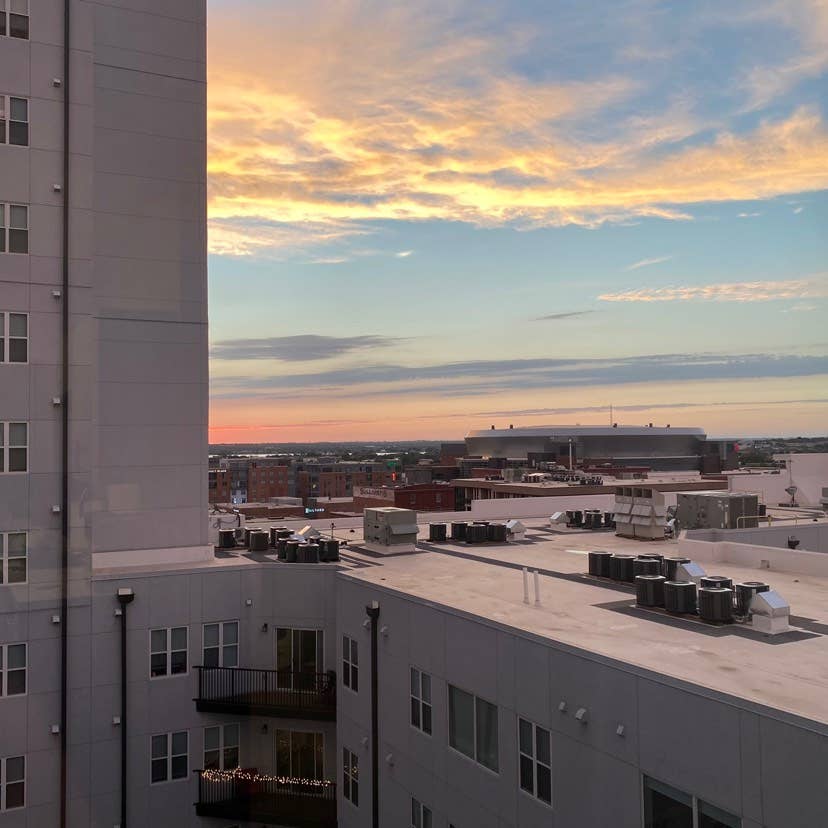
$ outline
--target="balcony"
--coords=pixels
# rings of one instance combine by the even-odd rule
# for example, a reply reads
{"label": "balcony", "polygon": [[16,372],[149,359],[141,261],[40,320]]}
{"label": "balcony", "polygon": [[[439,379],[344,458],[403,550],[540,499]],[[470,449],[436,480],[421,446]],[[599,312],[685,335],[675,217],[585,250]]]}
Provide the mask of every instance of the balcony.
{"label": "balcony", "polygon": [[219,779],[208,778],[200,771],[196,771],[199,775],[199,794],[196,809],[197,816],[299,828],[337,828],[336,804],[336,785],[332,783],[306,783],[298,781],[285,782],[274,779],[245,778],[245,771],[240,779],[228,774]]}
{"label": "balcony", "polygon": [[336,674],[332,671],[325,673],[295,673],[264,669],[209,667],[198,666],[198,695],[195,700],[197,711],[334,721],[336,717]]}

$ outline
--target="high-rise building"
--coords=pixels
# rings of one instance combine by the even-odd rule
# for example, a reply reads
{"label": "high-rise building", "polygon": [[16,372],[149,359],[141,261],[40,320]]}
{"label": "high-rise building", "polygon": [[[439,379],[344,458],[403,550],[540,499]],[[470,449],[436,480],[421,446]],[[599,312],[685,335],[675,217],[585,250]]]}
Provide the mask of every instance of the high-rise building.
{"label": "high-rise building", "polygon": [[[28,682],[17,700],[0,689],[0,825],[57,826],[69,811],[74,824],[116,825],[118,812],[85,819],[91,799],[89,767],[95,643],[90,636],[92,576],[102,566],[166,560],[194,560],[211,553],[205,520],[207,451],[206,140],[206,29],[204,0],[129,0],[0,0],[0,657],[0,671],[21,664]],[[19,791],[25,800],[23,823],[10,815]],[[73,805],[65,793],[73,783],[85,794]]]}

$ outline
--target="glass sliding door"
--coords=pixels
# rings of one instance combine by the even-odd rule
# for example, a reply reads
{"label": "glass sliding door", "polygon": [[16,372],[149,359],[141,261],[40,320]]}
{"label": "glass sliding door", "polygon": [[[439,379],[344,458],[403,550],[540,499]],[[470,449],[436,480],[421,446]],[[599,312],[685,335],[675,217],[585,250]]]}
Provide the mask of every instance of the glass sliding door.
{"label": "glass sliding door", "polygon": [[279,687],[301,690],[316,690],[316,675],[323,672],[324,645],[323,630],[283,628],[277,628],[276,655]]}
{"label": "glass sliding door", "polygon": [[276,730],[276,767],[278,776],[301,780],[324,780],[324,734],[320,732],[309,732],[285,730]]}

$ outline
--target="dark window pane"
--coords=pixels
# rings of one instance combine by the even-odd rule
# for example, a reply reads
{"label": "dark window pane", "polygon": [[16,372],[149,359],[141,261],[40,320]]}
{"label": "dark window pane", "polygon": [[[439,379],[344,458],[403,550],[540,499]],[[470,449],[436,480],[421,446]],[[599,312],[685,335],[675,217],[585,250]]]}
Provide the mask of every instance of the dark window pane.
{"label": "dark window pane", "polygon": [[27,562],[26,558],[16,558],[7,560],[8,576],[8,583],[25,583],[27,578]]}
{"label": "dark window pane", "polygon": [[[6,143],[6,121],[2,118],[0,118],[0,144]],[[0,21],[2,18],[2,13],[0,13]]]}
{"label": "dark window pane", "polygon": [[10,100],[10,106],[9,110],[10,116],[10,120],[21,122],[28,122],[28,105],[26,99],[12,97]]}
{"label": "dark window pane", "polygon": [[351,680],[350,687],[354,692],[358,692],[358,668],[353,666],[351,668]]}
{"label": "dark window pane", "polygon": [[9,33],[11,37],[27,39],[29,38],[29,18],[26,16],[14,14],[9,14]]}
{"label": "dark window pane", "polygon": [[171,632],[171,650],[186,650],[187,646],[187,628],[183,627],[173,628]]}
{"label": "dark window pane", "polygon": [[220,750],[206,750],[204,756],[204,769],[219,769],[220,765]]}
{"label": "dark window pane", "polygon": [[539,764],[537,767],[537,794],[538,798],[551,805],[551,774],[550,769]]}
{"label": "dark window pane", "polygon": [[418,728],[421,726],[420,711],[420,704],[416,698],[411,698],[411,724]]}
{"label": "dark window pane", "polygon": [[212,647],[204,650],[204,666],[209,667],[219,667],[219,652],[217,647]]}
{"label": "dark window pane", "polygon": [[432,733],[432,709],[430,705],[423,704],[422,709],[422,728],[425,733],[430,734]]}
{"label": "dark window pane", "polygon": [[354,805],[358,807],[359,803],[358,782],[354,779],[351,784],[351,800]]}
{"label": "dark window pane", "polygon": [[167,658],[165,653],[160,653],[151,655],[151,677],[158,677],[167,675]]}
{"label": "dark window pane", "polygon": [[24,230],[19,230],[11,229],[8,231],[9,247],[9,252],[13,253],[28,254],[28,231]]}
{"label": "dark window pane", "polygon": [[550,748],[550,732],[540,727],[536,727],[536,759],[546,765],[551,765]]}
{"label": "dark window pane", "polygon": [[175,755],[186,754],[188,749],[188,736],[187,732],[177,732],[172,734],[171,754]]}
{"label": "dark window pane", "polygon": [[520,787],[525,791],[532,794],[534,793],[534,783],[533,764],[532,760],[525,756],[520,755]]}
{"label": "dark window pane", "polygon": [[457,688],[449,686],[449,742],[452,747],[471,758],[474,758],[474,697],[470,694]]}
{"label": "dark window pane", "polygon": [[204,745],[205,751],[212,751],[220,748],[221,740],[221,728],[217,726],[213,727],[205,728],[204,733]]}
{"label": "dark window pane", "polygon": [[0,12],[0,36],[7,36],[6,23],[6,17],[4,13]]}
{"label": "dark window pane", "polygon": [[645,782],[645,794],[644,798],[645,814],[645,828],[693,828],[693,821],[692,800],[688,795],[648,778]]}
{"label": "dark window pane", "polygon": [[151,779],[152,783],[162,782],[167,779],[167,759],[157,759],[152,761],[151,766]]}
{"label": "dark window pane", "polygon": [[157,629],[151,631],[151,652],[157,652],[166,650],[167,632],[165,629]]}
{"label": "dark window pane", "polygon": [[7,675],[7,691],[8,695],[18,695],[26,693],[26,670],[10,670]]}
{"label": "dark window pane", "polygon": [[707,803],[699,802],[698,805],[699,812],[698,817],[698,828],[739,828],[741,823],[739,818]]}
{"label": "dark window pane", "polygon": [[519,751],[529,756],[534,756],[532,734],[532,724],[523,719],[519,719]]}
{"label": "dark window pane", "polygon": [[204,647],[214,647],[219,645],[219,626],[215,624],[204,625],[203,639],[204,637],[203,643]]}
{"label": "dark window pane", "polygon": [[29,140],[29,128],[27,123],[17,122],[13,121],[9,123],[9,144],[20,146],[28,146]]}
{"label": "dark window pane", "polygon": [[187,655],[185,650],[171,653],[171,675],[187,673]]}
{"label": "dark window pane", "polygon": [[419,671],[411,667],[410,672],[410,686],[412,695],[418,697],[420,696],[420,676]]}
{"label": "dark window pane", "polygon": [[9,339],[9,362],[25,363],[28,358],[27,340],[23,339]]}
{"label": "dark window pane", "polygon": [[6,785],[6,808],[10,809],[23,807],[25,803],[25,785],[22,781],[17,783],[11,783]]}
{"label": "dark window pane", "polygon": [[151,748],[151,755],[153,759],[165,757],[167,753],[167,736],[164,734],[152,737]]}
{"label": "dark window pane", "polygon": [[238,647],[235,645],[223,647],[223,667],[236,667],[238,664]]}
{"label": "dark window pane", "polygon": [[23,448],[11,448],[9,451],[9,472],[25,472],[27,469],[27,449]]}
{"label": "dark window pane", "polygon": [[239,766],[239,752],[238,747],[228,747],[224,749],[224,769],[232,769]]}
{"label": "dark window pane", "polygon": [[186,756],[177,756],[172,758],[172,779],[178,779],[185,778],[188,774],[188,761]]}
{"label": "dark window pane", "polygon": [[494,771],[498,771],[498,710],[496,706],[481,699],[476,699],[476,719],[477,731],[476,735],[477,745],[477,760],[486,767]]}

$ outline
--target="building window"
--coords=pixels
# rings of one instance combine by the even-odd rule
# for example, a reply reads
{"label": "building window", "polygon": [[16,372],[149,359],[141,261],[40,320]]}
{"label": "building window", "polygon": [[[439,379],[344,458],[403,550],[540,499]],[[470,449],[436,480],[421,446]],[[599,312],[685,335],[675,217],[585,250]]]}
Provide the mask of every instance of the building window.
{"label": "building window", "polygon": [[343,797],[355,806],[359,806],[358,767],[358,756],[344,747],[343,752]]}
{"label": "building window", "polygon": [[0,36],[8,36],[25,39],[29,39],[29,13],[28,0],[0,0]]}
{"label": "building window", "polygon": [[203,666],[208,667],[238,667],[238,640],[239,626],[238,621],[229,621],[205,624],[203,628]]}
{"label": "building window", "polygon": [[155,735],[151,736],[151,784],[187,778],[188,774],[188,731],[182,731]]}
{"label": "building window", "polygon": [[416,798],[411,797],[411,828],[432,828],[432,814],[429,808],[420,803]]}
{"label": "building window", "polygon": [[546,803],[551,805],[551,756],[550,731],[520,717],[518,721],[519,739],[519,776],[520,786],[522,790]]}
{"label": "building window", "polygon": [[24,756],[0,758],[0,812],[25,807],[25,767],[26,761]]}
{"label": "building window", "polygon": [[27,583],[27,532],[9,532],[0,534],[0,585],[23,583]]}
{"label": "building window", "polygon": [[0,312],[0,363],[26,363],[28,359],[28,314],[22,313]]}
{"label": "building window", "polygon": [[29,146],[29,123],[28,100],[24,98],[0,95],[0,144],[6,144],[20,146]]}
{"label": "building window", "polygon": [[28,472],[28,424],[17,422],[0,422],[0,473],[15,473]]}
{"label": "building window", "polygon": [[26,694],[27,678],[27,645],[23,643],[0,645],[0,697],[18,695]]}
{"label": "building window", "polygon": [[231,770],[239,767],[239,743],[240,727],[237,723],[204,728],[204,769],[223,770]]}
{"label": "building window", "polygon": [[25,254],[29,253],[28,207],[22,205],[0,204],[0,253],[12,253]]}
{"label": "building window", "polygon": [[691,795],[648,777],[644,777],[644,794],[645,828],[658,828],[668,825],[672,828],[738,828],[742,825],[740,818],[724,811]]}
{"label": "building window", "polygon": [[150,678],[156,678],[171,675],[187,674],[188,669],[187,649],[188,643],[188,627],[183,627],[154,629],[150,631]]}
{"label": "building window", "polygon": [[343,685],[354,692],[358,692],[359,686],[358,651],[358,644],[356,640],[351,638],[347,635],[343,635],[343,650],[342,663]]}
{"label": "building window", "polygon": [[490,703],[456,687],[449,685],[449,742],[451,747],[494,772],[498,772],[498,707]]}
{"label": "building window", "polygon": [[277,752],[276,757],[277,775],[306,780],[324,780],[324,735],[320,732],[307,732],[278,729],[276,733],[276,742]]}
{"label": "building window", "polygon": [[432,731],[431,677],[430,675],[412,667],[410,671],[411,697],[411,725],[430,735]]}
{"label": "building window", "polygon": [[322,673],[324,642],[323,630],[303,629],[277,628],[277,686],[281,688],[314,690],[317,686],[317,674]]}

